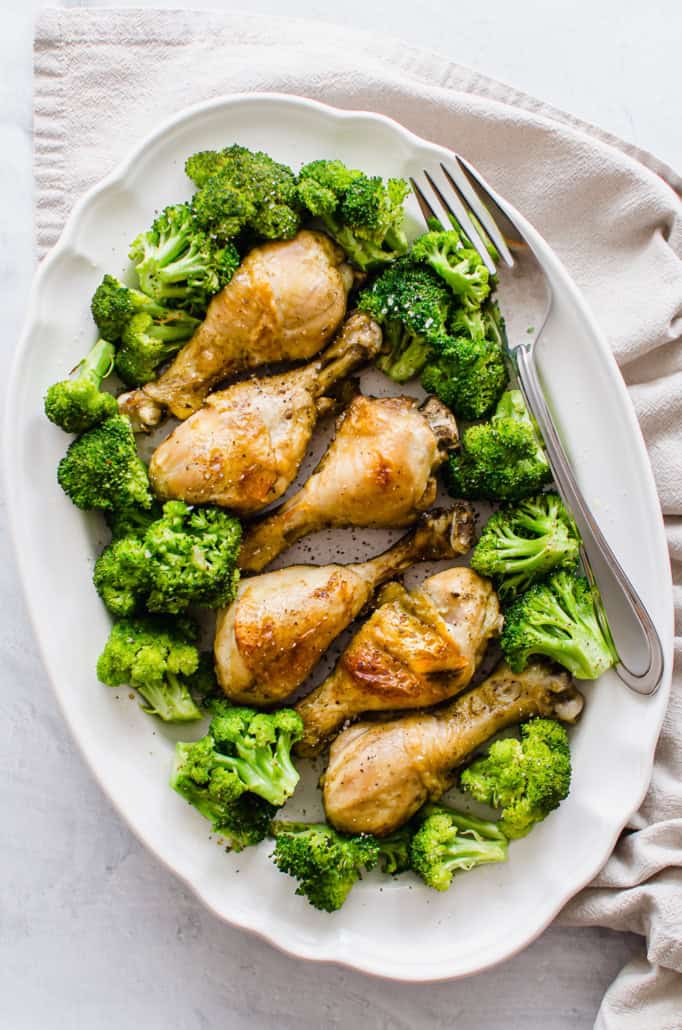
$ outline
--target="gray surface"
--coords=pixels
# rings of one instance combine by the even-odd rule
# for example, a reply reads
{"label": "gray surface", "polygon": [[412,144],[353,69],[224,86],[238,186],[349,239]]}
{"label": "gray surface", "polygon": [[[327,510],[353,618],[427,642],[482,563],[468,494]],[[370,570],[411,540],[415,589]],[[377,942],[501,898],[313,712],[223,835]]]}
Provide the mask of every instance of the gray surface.
{"label": "gray surface", "polygon": [[[533,946],[495,970],[461,983],[418,986],[389,984],[334,967],[314,967],[279,954],[267,945],[220,923],[134,840],[94,783],[66,731],[35,649],[5,534],[0,542],[0,588],[4,714],[0,763],[4,840],[0,855],[0,1030],[97,1030],[284,1027],[458,1027],[462,1030],[528,1026],[549,1030],[590,1027],[604,991],[623,963],[643,951],[640,938],[598,930],[549,929]],[[512,83],[651,150],[678,167],[682,166],[682,123],[671,114],[678,91],[677,43],[682,33],[682,8],[664,0],[641,4],[626,0],[536,2],[495,0],[468,8],[435,0],[370,4],[363,0],[347,0],[338,19],[368,29],[385,29],[418,45],[435,45],[455,60]],[[30,154],[31,12],[45,5],[39,0],[3,0],[0,18],[0,185],[0,278],[5,318],[1,358],[7,362],[23,318],[33,265]],[[315,0],[289,0],[289,14],[333,19],[333,9]],[[202,6],[285,13],[277,2],[209,3]],[[192,6],[182,1],[157,6]]]}

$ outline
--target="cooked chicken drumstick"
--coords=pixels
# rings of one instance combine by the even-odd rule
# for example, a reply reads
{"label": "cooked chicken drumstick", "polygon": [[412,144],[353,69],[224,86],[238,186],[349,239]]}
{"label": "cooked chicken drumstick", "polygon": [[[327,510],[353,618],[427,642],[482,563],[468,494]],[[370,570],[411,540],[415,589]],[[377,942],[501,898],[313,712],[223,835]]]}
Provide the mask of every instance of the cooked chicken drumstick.
{"label": "cooked chicken drumstick", "polygon": [[179,419],[184,419],[199,409],[213,385],[246,369],[270,362],[310,359],[333,336],[345,313],[347,295],[353,280],[353,274],[341,250],[324,234],[303,230],[291,240],[268,243],[253,249],[244,260],[228,285],[212,299],[203,322],[166,371],[156,380],[119,398],[120,409],[130,415],[136,428],[149,428],[159,423],[165,407]]}
{"label": "cooked chicken drumstick", "polygon": [[417,526],[388,550],[372,560],[353,565],[294,566],[241,581],[237,600],[219,613],[214,647],[218,679],[225,693],[235,701],[251,704],[270,704],[284,699],[303,682],[327,648],[358,614],[379,585],[419,561],[452,558],[469,550],[474,540],[472,511],[469,505],[459,502],[450,512],[436,512],[423,516]]}
{"label": "cooked chicken drumstick", "polygon": [[281,497],[296,476],[319,416],[334,407],[334,401],[326,394],[351,371],[375,356],[382,345],[381,328],[368,316],[359,312],[349,316],[337,338],[317,359],[300,368],[275,376],[249,379],[210,395],[201,409],[179,425],[154,453],[148,470],[153,488],[159,499],[181,499],[195,504],[210,503],[228,507],[242,515],[257,511]]}
{"label": "cooked chicken drumstick", "polygon": [[486,681],[438,710],[410,715],[386,722],[359,722],[341,733],[331,747],[329,765],[324,777],[323,796],[327,818],[339,830],[355,833],[389,834],[408,819],[428,800],[436,800],[455,782],[454,770],[491,736],[504,728],[534,716],[554,717],[570,723],[576,720],[583,707],[583,697],[572,685],[569,673],[556,671],[547,662],[530,663],[522,674],[515,674],[502,662]]}
{"label": "cooked chicken drumstick", "polygon": [[304,724],[304,734],[296,749],[300,756],[311,757],[320,752],[328,739],[347,721],[367,712],[431,706],[460,693],[469,683],[484,654],[488,640],[501,631],[502,618],[497,597],[491,583],[470,568],[450,568],[425,580],[419,589],[408,592],[397,583],[388,583],[377,597],[380,606],[360,629],[327,679],[296,706]]}
{"label": "cooked chicken drumstick", "polygon": [[272,514],[246,532],[240,556],[240,567],[247,571],[259,571],[302,536],[327,527],[352,526],[388,527],[409,525],[435,501],[437,486],[434,473],[457,441],[457,425],[449,410],[435,398],[429,398],[420,408],[412,397],[372,398],[358,395],[339,418],[335,438],[317,468],[304,487]]}

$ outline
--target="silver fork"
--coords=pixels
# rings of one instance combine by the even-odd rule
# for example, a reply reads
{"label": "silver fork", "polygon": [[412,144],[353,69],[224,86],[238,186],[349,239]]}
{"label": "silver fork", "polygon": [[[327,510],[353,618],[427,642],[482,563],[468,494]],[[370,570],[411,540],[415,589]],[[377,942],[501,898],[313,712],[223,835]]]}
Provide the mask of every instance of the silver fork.
{"label": "silver fork", "polygon": [[[462,157],[453,153],[450,166],[440,163],[441,173],[423,172],[425,186],[411,179],[412,187],[426,222],[434,218],[445,225],[450,220],[462,229],[491,273],[497,272],[487,244],[490,240],[507,267],[516,271],[515,279],[524,286],[524,306],[535,328],[532,335],[509,334],[507,348],[528,408],[540,430],[558,491],[576,521],[583,543],[581,555],[586,574],[592,585],[598,587],[608,621],[603,620],[606,633],[616,628],[615,643],[620,659],[615,670],[626,685],[640,694],[653,694],[660,684],[664,665],[664,657],[659,635],[645,606],[600,529],[578,484],[546,401],[534,358],[535,349],[552,307],[552,286],[517,211],[488,185],[479,173]],[[639,646],[633,652],[632,642],[636,632]],[[623,654],[626,647],[628,652],[627,664]]]}

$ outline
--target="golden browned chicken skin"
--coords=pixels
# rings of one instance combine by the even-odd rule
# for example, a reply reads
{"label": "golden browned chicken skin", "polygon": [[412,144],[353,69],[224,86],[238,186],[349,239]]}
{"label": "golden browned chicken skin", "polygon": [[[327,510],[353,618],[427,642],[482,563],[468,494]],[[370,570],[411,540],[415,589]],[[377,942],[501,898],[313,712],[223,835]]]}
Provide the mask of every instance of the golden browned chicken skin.
{"label": "golden browned chicken skin", "polygon": [[328,527],[351,526],[393,527],[409,525],[434,502],[438,488],[434,474],[458,439],[456,422],[447,408],[434,398],[430,398],[420,407],[414,398],[402,397],[373,398],[358,395],[339,418],[335,437],[314,473],[303,487],[277,510],[246,532],[240,555],[240,568],[250,572],[260,571],[284,550],[306,534]]}
{"label": "golden browned chicken skin", "polygon": [[202,408],[177,427],[157,449],[151,459],[149,474],[154,493],[161,499],[182,499],[189,503],[210,503],[228,507],[242,515],[258,511],[281,497],[297,474],[319,416],[333,409],[336,400],[326,395],[350,372],[375,356],[381,347],[382,335],[379,326],[367,315],[356,311],[345,321],[337,338],[317,359],[302,367],[279,375],[246,380],[209,396]]}
{"label": "golden browned chicken skin", "polygon": [[583,708],[583,697],[573,686],[569,674],[541,661],[530,663],[523,673],[514,674],[504,662],[482,683],[439,709],[405,716],[386,722],[360,722],[342,732],[333,743],[323,785],[323,800],[328,820],[339,830],[352,833],[388,834],[403,824],[428,800],[436,800],[453,784],[456,770],[477,748],[498,731],[534,716],[553,717],[570,723],[576,720]]}
{"label": "golden browned chicken skin", "polygon": [[431,706],[452,697],[466,688],[483,656],[489,639],[501,631],[502,619],[498,599],[490,581],[468,568],[460,567],[447,570],[425,580],[419,589],[408,592],[396,582],[383,587],[378,597],[379,607],[359,630],[329,677],[296,706],[304,724],[304,735],[296,749],[300,756],[312,757],[321,751],[330,737],[346,722],[366,712]]}
{"label": "golden browned chicken skin", "polygon": [[324,234],[302,230],[291,240],[267,243],[254,248],[243,261],[228,284],[211,301],[205,319],[165,372],[156,380],[119,398],[120,409],[130,415],[136,428],[149,428],[159,423],[165,408],[182,420],[200,408],[208,392],[214,385],[247,369],[271,362],[309,359],[330,340],[344,317],[348,292],[353,281],[353,274],[342,251]]}
{"label": "golden browned chicken skin", "polygon": [[352,565],[294,566],[241,581],[237,598],[230,607],[219,612],[214,648],[217,676],[224,691],[233,700],[250,704],[271,704],[284,699],[302,683],[331,643],[357,615],[379,585],[419,561],[454,557],[467,551],[474,544],[473,518],[470,506],[460,502],[450,511],[425,515],[414,529],[383,554],[369,561]]}

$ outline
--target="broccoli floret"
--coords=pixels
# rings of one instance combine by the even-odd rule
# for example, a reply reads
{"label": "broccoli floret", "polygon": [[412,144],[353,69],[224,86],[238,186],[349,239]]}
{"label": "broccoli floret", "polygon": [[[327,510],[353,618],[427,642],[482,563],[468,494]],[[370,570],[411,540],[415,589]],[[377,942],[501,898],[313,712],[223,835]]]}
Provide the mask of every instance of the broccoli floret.
{"label": "broccoli floret", "polygon": [[451,335],[435,346],[422,372],[421,381],[425,390],[436,395],[459,417],[471,421],[487,416],[495,407],[509,382],[503,344],[501,316],[496,305],[491,305],[480,311],[467,311],[460,309],[451,320],[449,327]]}
{"label": "broccoli floret", "polygon": [[165,722],[186,722],[201,718],[202,714],[190,695],[186,679],[195,672],[199,663],[199,653],[194,643],[197,633],[195,624],[189,619],[172,620],[145,617],[132,619],[123,619],[115,623],[97,665],[97,674],[102,683],[112,687],[128,685],[136,689],[146,701],[145,711],[158,716]]}
{"label": "broccoli floret", "polygon": [[248,846],[257,844],[267,835],[271,820],[276,811],[274,807],[256,795],[246,792],[243,784],[237,775],[225,766],[222,756],[216,750],[213,738],[209,735],[194,743],[178,743],[170,783],[173,788],[211,822],[214,831],[223,835],[229,840],[232,850],[239,851]]}
{"label": "broccoli floret", "polygon": [[551,471],[538,433],[526,409],[520,391],[513,390],[503,393],[491,421],[470,427],[463,433],[461,453],[450,457],[446,473],[447,486],[452,496],[465,498],[515,501],[537,492],[551,479]]}
{"label": "broccoli floret", "polygon": [[229,604],[234,598],[239,578],[237,562],[241,540],[241,525],[235,517],[218,508],[191,507],[181,501],[169,501],[163,506],[163,517],[151,525],[146,534],[144,542],[148,557],[151,587],[146,603],[150,611],[181,612],[192,602],[215,608]]}
{"label": "broccoli floret", "polygon": [[45,413],[50,420],[68,433],[81,433],[117,413],[117,402],[113,395],[99,391],[101,384],[113,368],[115,347],[105,339],[99,339],[88,354],[76,368],[76,376],[49,386],[45,400]]}
{"label": "broccoli floret", "polygon": [[444,280],[465,308],[479,309],[490,293],[490,276],[487,268],[478,254],[457,230],[429,231],[415,240],[410,249],[410,258],[415,262],[429,266]]}
{"label": "broccoli floret", "polygon": [[148,561],[143,539],[132,536],[115,540],[104,549],[95,563],[93,577],[94,586],[108,609],[117,617],[131,616],[138,606],[140,597],[149,587]]}
{"label": "broccoli floret", "polygon": [[497,823],[476,818],[442,805],[428,805],[420,816],[423,821],[413,837],[410,847],[411,866],[429,887],[443,892],[450,887],[454,873],[459,870],[467,871],[480,864],[506,861],[508,848],[507,840]]}
{"label": "broccoli floret", "polygon": [[298,193],[301,203],[315,217],[319,218],[327,231],[339,244],[353,263],[363,271],[383,266],[406,252],[408,245],[403,228],[403,203],[410,189],[404,180],[392,178],[384,182],[379,176],[371,177],[358,170],[348,168],[338,160],[318,160],[305,165],[300,171],[298,181]]}
{"label": "broccoli floret", "polygon": [[240,261],[239,254],[232,243],[220,245],[198,226],[190,204],[177,204],[164,209],[154,222],[149,230],[139,235],[131,245],[129,256],[135,267],[142,291],[158,302],[185,308],[194,314],[203,315],[212,296],[219,292],[231,279]]}
{"label": "broccoli floret", "polygon": [[170,501],[164,505],[161,517],[130,537],[114,540],[104,551],[95,565],[94,583],[107,607],[116,615],[129,615],[143,602],[149,611],[177,614],[195,603],[214,608],[229,604],[235,595],[239,574],[236,566],[241,538],[241,526],[237,519],[220,509],[191,507],[181,501]]}
{"label": "broccoli floret", "polygon": [[113,276],[106,274],[94,294],[91,303],[91,309],[94,320],[104,338],[115,341],[121,337],[126,326],[133,316],[142,312],[161,318],[169,312],[164,306],[157,303],[139,290],[125,285]]}
{"label": "broccoli floret", "polygon": [[209,730],[222,756],[221,761],[240,778],[245,788],[279,808],[292,795],[299,780],[299,774],[291,760],[291,750],[294,744],[303,735],[303,724],[299,715],[292,709],[283,709],[269,714],[242,707],[231,707],[218,711],[212,718]]}
{"label": "broccoli floret", "polygon": [[569,569],[575,567],[579,558],[580,539],[575,524],[556,493],[542,493],[496,512],[488,521],[472,554],[471,566],[478,572],[493,579],[500,597],[505,603],[509,603],[545,575],[555,569]]}
{"label": "broccoli floret", "polygon": [[564,571],[557,571],[521,595],[506,612],[501,647],[513,672],[522,672],[531,656],[537,654],[545,655],[564,666],[578,679],[596,679],[619,660],[601,609],[601,602],[586,578]]}
{"label": "broccoli floret", "polygon": [[127,506],[123,508],[108,509],[104,513],[106,522],[111,532],[112,542],[127,537],[144,538],[146,532],[150,525],[162,516],[162,507],[154,500],[149,508],[142,508],[138,506]]}
{"label": "broccoli floret", "polygon": [[339,833],[324,823],[274,822],[271,831],[275,837],[275,848],[272,857],[279,870],[296,878],[300,882],[295,894],[305,896],[313,907],[326,912],[332,912],[341,908],[354,884],[360,879],[363,868],[369,870],[375,866],[379,857],[379,843],[375,837],[368,835],[351,836]]}
{"label": "broccoli floret", "polygon": [[447,337],[447,320],[451,305],[451,299],[447,288],[439,277],[429,269],[412,265],[408,259],[401,258],[379,275],[370,288],[362,292],[357,305],[383,327],[384,345],[388,350],[378,358],[377,366],[395,381],[403,382],[419,373],[431,355],[434,346],[443,346],[442,340]]}
{"label": "broccoli floret", "polygon": [[187,174],[199,187],[192,200],[192,208],[198,225],[212,237],[226,241],[245,232],[269,239],[287,239],[295,236],[300,224],[300,217],[295,175],[289,167],[274,160],[263,152],[254,152],[236,144],[217,152],[208,151],[195,154],[187,160],[185,167]]}
{"label": "broccoli floret", "polygon": [[509,839],[524,837],[537,822],[541,821],[565,799],[569,792],[571,776],[571,761],[567,732],[559,722],[547,719],[534,719],[520,726],[521,739],[507,738],[491,743],[487,755],[474,761],[461,775],[461,786],[479,801],[502,809],[499,826]]}
{"label": "broccoli floret", "polygon": [[201,321],[184,311],[168,307],[153,300],[144,293],[124,285],[110,275],[106,275],[94,295],[91,306],[93,315],[100,330],[109,339],[122,340],[115,357],[115,368],[122,380],[129,386],[142,385],[155,377],[156,368],[175,354],[193,334]]}
{"label": "broccoli floret", "polygon": [[378,862],[382,872],[391,875],[397,875],[411,868],[410,847],[413,836],[413,828],[408,824],[395,831],[388,836],[376,839],[379,849]]}
{"label": "broccoli floret", "polygon": [[129,418],[123,415],[115,415],[96,426],[71,443],[58,468],[58,482],[73,502],[82,509],[102,508],[124,508],[136,505],[148,509],[152,504],[146,467],[137,454],[133,430]]}

